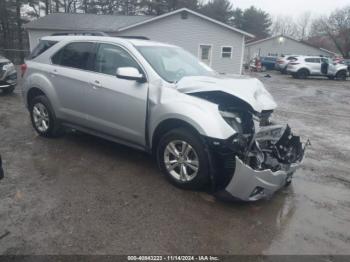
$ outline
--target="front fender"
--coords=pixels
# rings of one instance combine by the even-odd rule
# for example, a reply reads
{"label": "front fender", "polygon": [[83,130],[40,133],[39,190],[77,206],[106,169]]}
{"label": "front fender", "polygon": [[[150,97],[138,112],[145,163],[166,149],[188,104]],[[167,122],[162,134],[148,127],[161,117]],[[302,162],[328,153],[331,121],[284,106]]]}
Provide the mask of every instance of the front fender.
{"label": "front fender", "polygon": [[153,135],[157,127],[164,121],[170,119],[182,120],[196,129],[201,135],[219,139],[226,139],[235,134],[236,132],[225,121],[220,114],[217,105],[201,99],[184,94],[179,94],[179,97],[174,99],[164,101],[158,104],[152,105],[150,109],[149,128],[150,132],[149,134],[151,145]]}

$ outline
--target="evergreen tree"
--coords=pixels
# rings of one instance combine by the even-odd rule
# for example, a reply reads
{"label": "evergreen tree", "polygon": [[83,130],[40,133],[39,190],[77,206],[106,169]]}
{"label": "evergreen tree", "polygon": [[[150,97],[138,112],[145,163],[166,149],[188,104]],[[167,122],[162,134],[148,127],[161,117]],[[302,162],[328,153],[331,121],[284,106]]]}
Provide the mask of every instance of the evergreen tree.
{"label": "evergreen tree", "polygon": [[200,12],[207,16],[219,21],[229,24],[233,23],[232,22],[234,12],[233,11],[233,7],[229,0],[210,0],[207,4],[203,5],[200,9]]}
{"label": "evergreen tree", "polygon": [[241,29],[250,33],[256,36],[257,39],[267,38],[270,34],[270,28],[272,24],[272,22],[269,14],[260,9],[258,9],[253,6],[249,8],[244,10],[242,20],[240,21],[236,21],[237,25],[237,26],[241,26],[240,30]]}

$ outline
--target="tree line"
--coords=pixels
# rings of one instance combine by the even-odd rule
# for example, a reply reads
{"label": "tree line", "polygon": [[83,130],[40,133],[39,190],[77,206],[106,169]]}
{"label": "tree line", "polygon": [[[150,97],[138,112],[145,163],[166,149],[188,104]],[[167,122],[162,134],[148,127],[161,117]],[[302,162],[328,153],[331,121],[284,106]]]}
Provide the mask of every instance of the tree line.
{"label": "tree line", "polygon": [[[185,7],[227,24],[248,32],[256,36],[256,39],[261,39],[273,35],[281,34],[314,44],[318,44],[326,48],[337,50],[345,57],[350,57],[350,6],[335,10],[328,16],[312,18],[310,12],[303,13],[296,19],[289,17],[273,17],[268,13],[253,6],[246,9],[235,8],[231,1],[227,0],[108,0],[0,0],[0,49],[28,49],[27,42],[27,37],[23,29],[22,25],[32,20],[51,13],[61,12],[70,13],[83,13],[117,15],[152,15],[156,16]],[[23,59],[23,53],[19,59]]]}

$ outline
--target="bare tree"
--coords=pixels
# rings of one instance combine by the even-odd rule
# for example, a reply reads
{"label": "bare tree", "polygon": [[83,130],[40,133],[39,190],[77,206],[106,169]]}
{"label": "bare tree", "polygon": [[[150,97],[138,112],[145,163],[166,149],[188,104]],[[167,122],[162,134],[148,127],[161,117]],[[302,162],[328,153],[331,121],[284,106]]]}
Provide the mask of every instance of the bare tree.
{"label": "bare tree", "polygon": [[311,22],[311,12],[309,11],[302,13],[298,18],[296,23],[298,28],[298,32],[299,36],[297,37],[301,40],[305,40],[307,38]]}
{"label": "bare tree", "polygon": [[350,6],[342,9],[338,9],[333,12],[330,16],[324,16],[317,19],[313,22],[311,30],[311,36],[326,36],[330,38],[343,57],[350,58]]}
{"label": "bare tree", "polygon": [[299,32],[298,25],[296,24],[291,16],[277,16],[273,21],[271,28],[271,34],[275,36],[278,35],[282,35],[289,36],[293,38],[299,38]]}

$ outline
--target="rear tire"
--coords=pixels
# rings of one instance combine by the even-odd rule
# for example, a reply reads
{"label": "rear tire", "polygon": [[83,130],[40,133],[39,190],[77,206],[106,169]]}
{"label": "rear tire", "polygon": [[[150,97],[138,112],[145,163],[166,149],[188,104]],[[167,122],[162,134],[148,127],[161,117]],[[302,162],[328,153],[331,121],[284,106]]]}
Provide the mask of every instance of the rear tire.
{"label": "rear tire", "polygon": [[16,85],[5,88],[2,90],[4,94],[9,94],[13,93],[14,90],[16,86],[14,86]]}
{"label": "rear tire", "polygon": [[193,132],[186,128],[177,128],[163,135],[158,144],[156,154],[158,166],[162,172],[171,183],[179,188],[195,190],[203,189],[210,181],[209,172],[210,169],[208,155],[205,149],[205,146],[202,140]]}
{"label": "rear tire", "polygon": [[39,135],[45,137],[57,137],[63,134],[63,130],[57,119],[50,103],[46,96],[38,96],[34,98],[30,101],[29,109],[31,121],[34,128]]}
{"label": "rear tire", "polygon": [[309,73],[306,69],[302,69],[298,71],[297,74],[297,78],[300,79],[307,79],[308,75],[309,77]]}

